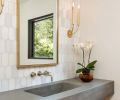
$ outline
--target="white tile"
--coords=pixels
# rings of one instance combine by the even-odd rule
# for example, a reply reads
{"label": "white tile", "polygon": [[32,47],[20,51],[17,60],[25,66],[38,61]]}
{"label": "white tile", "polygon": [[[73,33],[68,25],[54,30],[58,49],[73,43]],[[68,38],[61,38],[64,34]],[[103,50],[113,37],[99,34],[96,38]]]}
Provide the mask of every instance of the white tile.
{"label": "white tile", "polygon": [[9,28],[10,27],[12,27],[12,18],[11,14],[7,13],[6,13],[4,17],[5,17],[5,21],[4,25]]}
{"label": "white tile", "polygon": [[2,39],[7,40],[8,38],[8,28],[7,27],[3,27],[2,32]]}
{"label": "white tile", "polygon": [[0,80],[5,79],[5,68],[4,67],[0,67]]}
{"label": "white tile", "polygon": [[2,56],[0,54],[0,68],[2,65]]}
{"label": "white tile", "polygon": [[2,92],[2,81],[0,79],[0,92]]}
{"label": "white tile", "polygon": [[27,87],[31,86],[32,84],[31,80],[33,80],[29,77],[27,78],[26,79],[26,83]]}
{"label": "white tile", "polygon": [[[16,15],[12,16],[12,24],[13,28],[16,28]],[[15,29],[15,31],[16,31],[16,30]]]}
{"label": "white tile", "polygon": [[15,79],[12,79],[12,77],[9,81],[9,90],[11,90],[15,89]]}
{"label": "white tile", "polygon": [[6,67],[5,72],[6,79],[11,79],[12,77],[12,73],[11,69],[12,71],[11,67]]}
{"label": "white tile", "polygon": [[27,86],[27,82],[26,78],[22,77],[24,78],[21,78],[20,85],[21,83],[21,87],[26,87]]}
{"label": "white tile", "polygon": [[22,88],[22,87],[20,83],[21,82],[21,78],[15,78],[15,89],[17,89]]}
{"label": "white tile", "polygon": [[15,8],[16,10],[15,5],[13,1],[10,1],[9,4],[9,13],[13,15],[15,15]]}
{"label": "white tile", "polygon": [[5,18],[3,14],[1,14],[0,17],[0,26],[3,26],[5,21]]}
{"label": "white tile", "polygon": [[19,70],[18,73],[18,78],[23,78],[24,77],[24,73],[23,70]]}
{"label": "white tile", "polygon": [[16,65],[16,56],[13,54],[9,54],[9,65],[11,66],[12,65]]}
{"label": "white tile", "polygon": [[28,69],[24,69],[23,72],[23,76],[26,77],[30,77],[30,73],[29,73]]}
{"label": "white tile", "polygon": [[6,46],[5,44],[6,48],[6,51],[9,53],[14,53],[15,55],[16,51],[16,41],[14,40],[6,40]]}
{"label": "white tile", "polygon": [[8,54],[6,53],[2,55],[2,64],[3,66],[7,66],[8,64]]}
{"label": "white tile", "polygon": [[31,82],[33,86],[36,85],[36,81],[37,79],[36,78],[32,78]]}
{"label": "white tile", "polygon": [[4,8],[3,9],[3,13],[9,13],[9,2],[6,0],[5,1]]}
{"label": "white tile", "polygon": [[26,78],[22,77],[24,78],[16,78],[15,81],[15,85],[16,87],[15,86],[16,89],[20,88],[27,87],[27,82]]}
{"label": "white tile", "polygon": [[2,80],[1,86],[1,90],[4,91],[8,91],[9,87],[9,81],[7,80]]}
{"label": "white tile", "polygon": [[13,79],[18,78],[18,71],[16,67],[17,66],[12,66],[11,68],[12,74],[12,78],[15,78]]}
{"label": "white tile", "polygon": [[0,40],[0,53],[5,53],[5,41],[4,40]]}
{"label": "white tile", "polygon": [[15,40],[16,36],[15,33],[15,29],[13,28],[9,28],[9,40]]}
{"label": "white tile", "polygon": [[11,41],[11,45],[12,43],[11,48],[12,46],[11,51],[12,53],[16,53],[16,40],[12,40],[14,41]]}

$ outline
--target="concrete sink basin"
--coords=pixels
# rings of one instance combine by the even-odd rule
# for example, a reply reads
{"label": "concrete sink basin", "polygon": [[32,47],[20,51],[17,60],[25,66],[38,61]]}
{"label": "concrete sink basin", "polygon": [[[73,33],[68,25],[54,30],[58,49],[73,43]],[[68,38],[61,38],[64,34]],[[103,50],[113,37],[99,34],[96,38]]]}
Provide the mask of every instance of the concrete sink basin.
{"label": "concrete sink basin", "polygon": [[0,100],[106,100],[114,94],[114,81],[104,80],[99,79],[95,79],[92,81],[88,83],[81,82],[79,78],[75,78],[73,79],[69,79],[55,82],[42,84],[37,86],[27,87],[28,88],[19,89],[11,91],[5,92],[0,93]]}
{"label": "concrete sink basin", "polygon": [[50,96],[56,94],[66,91],[79,87],[80,86],[68,83],[58,83],[54,84],[41,87],[31,89],[27,90],[24,90],[29,93],[30,93],[44,97]]}

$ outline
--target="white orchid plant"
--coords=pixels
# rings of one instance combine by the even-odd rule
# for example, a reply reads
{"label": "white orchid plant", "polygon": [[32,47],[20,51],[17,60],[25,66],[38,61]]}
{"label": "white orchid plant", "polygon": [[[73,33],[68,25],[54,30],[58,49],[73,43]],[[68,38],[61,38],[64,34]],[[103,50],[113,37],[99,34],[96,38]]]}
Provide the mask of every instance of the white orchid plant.
{"label": "white orchid plant", "polygon": [[[90,71],[95,69],[95,65],[97,61],[98,60],[91,61],[93,62],[90,61],[91,55],[91,54],[93,47],[94,43],[90,41],[88,41],[84,43],[80,43],[79,45],[82,51],[82,60],[83,58],[82,63],[78,63],[79,67],[76,71],[76,73],[81,73],[82,71],[83,75],[85,73],[90,73]],[[85,54],[87,50],[88,54],[87,64],[86,65]]]}

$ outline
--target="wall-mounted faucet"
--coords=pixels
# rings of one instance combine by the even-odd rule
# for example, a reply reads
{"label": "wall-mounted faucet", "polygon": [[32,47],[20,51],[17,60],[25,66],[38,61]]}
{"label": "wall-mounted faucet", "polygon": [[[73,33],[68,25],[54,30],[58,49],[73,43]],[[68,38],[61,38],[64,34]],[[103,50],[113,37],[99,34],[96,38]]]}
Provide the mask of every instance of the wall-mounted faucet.
{"label": "wall-mounted faucet", "polygon": [[36,73],[34,72],[33,71],[30,75],[32,78],[36,76]]}
{"label": "wall-mounted faucet", "polygon": [[45,71],[43,73],[40,71],[38,71],[37,75],[39,76],[43,75],[46,76],[50,76],[51,78],[51,83],[53,80],[53,76],[49,73],[51,72]]}

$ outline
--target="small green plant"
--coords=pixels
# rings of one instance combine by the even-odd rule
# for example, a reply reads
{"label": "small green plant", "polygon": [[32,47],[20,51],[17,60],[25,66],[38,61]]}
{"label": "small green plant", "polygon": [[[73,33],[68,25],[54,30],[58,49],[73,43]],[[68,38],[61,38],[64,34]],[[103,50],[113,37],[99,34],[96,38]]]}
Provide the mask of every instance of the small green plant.
{"label": "small green plant", "polygon": [[[87,74],[85,73],[90,73],[91,70],[95,70],[95,65],[97,62],[97,60],[91,61],[90,60],[92,50],[93,46],[93,43],[89,41],[89,42],[84,43],[80,43],[80,49],[81,47],[83,58],[82,56],[83,62],[81,63],[76,63],[80,66],[79,67],[76,71],[76,73],[81,73],[81,71],[84,75],[84,73]],[[85,51],[86,51],[90,52],[88,54],[88,60],[86,65],[85,63]]]}
{"label": "small green plant", "polygon": [[87,64],[87,66],[82,65],[84,64],[78,63],[78,65],[82,68],[80,68],[76,70],[76,73],[81,73],[79,72],[85,73],[89,73],[91,71],[89,70],[94,70],[95,69],[95,65],[97,61],[96,59],[95,61],[93,61]]}

